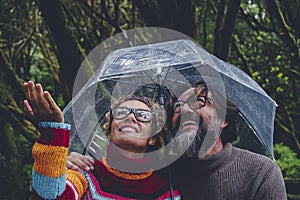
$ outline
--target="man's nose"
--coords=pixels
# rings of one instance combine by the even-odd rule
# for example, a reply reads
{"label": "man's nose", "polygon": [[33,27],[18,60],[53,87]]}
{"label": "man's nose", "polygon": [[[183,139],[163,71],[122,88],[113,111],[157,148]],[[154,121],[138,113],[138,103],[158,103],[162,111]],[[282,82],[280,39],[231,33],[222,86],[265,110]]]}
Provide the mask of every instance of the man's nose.
{"label": "man's nose", "polygon": [[188,103],[184,103],[182,106],[181,111],[183,113],[193,113],[194,111],[194,109],[193,111]]}

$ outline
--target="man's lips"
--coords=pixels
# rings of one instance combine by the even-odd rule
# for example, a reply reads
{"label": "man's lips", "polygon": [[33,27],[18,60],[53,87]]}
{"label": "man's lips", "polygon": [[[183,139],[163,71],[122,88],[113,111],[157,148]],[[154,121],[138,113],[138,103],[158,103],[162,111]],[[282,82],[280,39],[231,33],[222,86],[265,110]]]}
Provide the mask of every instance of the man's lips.
{"label": "man's lips", "polygon": [[181,133],[185,133],[183,132],[194,130],[198,130],[199,126],[198,128],[198,122],[193,120],[185,120],[187,121],[183,121],[180,126],[179,129],[180,129],[179,132]]}
{"label": "man's lips", "polygon": [[197,125],[197,122],[193,120],[187,120],[183,122],[182,121],[182,126],[196,125]]}

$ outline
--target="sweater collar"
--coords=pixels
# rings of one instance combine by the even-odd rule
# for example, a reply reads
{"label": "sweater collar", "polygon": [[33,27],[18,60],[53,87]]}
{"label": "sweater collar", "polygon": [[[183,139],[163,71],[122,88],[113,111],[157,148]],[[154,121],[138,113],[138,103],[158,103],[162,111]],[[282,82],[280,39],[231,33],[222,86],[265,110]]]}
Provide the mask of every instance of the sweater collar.
{"label": "sweater collar", "polygon": [[129,158],[123,155],[120,151],[120,149],[111,143],[107,146],[107,163],[113,168],[121,171],[133,173],[143,173],[149,171],[151,168],[151,164],[153,160],[152,156],[149,155],[145,153],[144,157],[140,159],[137,159]]}
{"label": "sweater collar", "polygon": [[232,148],[233,148],[231,143],[226,143],[228,144],[225,144],[221,151],[211,156],[206,157],[202,158],[193,158],[183,157],[178,160],[178,163],[179,167],[183,167],[187,168],[192,171],[213,171],[217,169],[219,169],[223,167],[230,161],[230,157],[232,153]]}

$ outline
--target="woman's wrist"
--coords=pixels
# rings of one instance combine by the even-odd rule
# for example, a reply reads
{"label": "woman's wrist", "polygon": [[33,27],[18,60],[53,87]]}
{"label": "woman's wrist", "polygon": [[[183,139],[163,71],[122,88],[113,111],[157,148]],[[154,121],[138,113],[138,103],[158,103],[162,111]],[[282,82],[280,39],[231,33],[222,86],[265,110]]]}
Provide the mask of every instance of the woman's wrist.
{"label": "woman's wrist", "polygon": [[48,128],[63,129],[69,130],[71,129],[71,125],[66,123],[60,122],[47,122],[41,121],[43,122],[39,122],[38,125],[41,128]]}

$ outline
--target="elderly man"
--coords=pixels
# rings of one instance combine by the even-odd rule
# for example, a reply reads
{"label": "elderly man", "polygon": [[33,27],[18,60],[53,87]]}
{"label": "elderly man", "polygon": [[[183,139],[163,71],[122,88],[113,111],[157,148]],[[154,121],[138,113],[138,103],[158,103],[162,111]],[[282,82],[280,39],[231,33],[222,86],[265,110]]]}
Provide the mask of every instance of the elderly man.
{"label": "elderly man", "polygon": [[234,147],[229,143],[225,143],[229,136],[234,135],[237,116],[237,107],[226,98],[227,109],[225,114],[222,108],[222,95],[212,89],[210,91],[204,83],[198,84],[184,92],[173,105],[173,113],[170,127],[175,134],[180,149],[186,150],[184,155],[172,165],[174,182],[177,187],[180,191],[184,199],[235,199],[239,200],[243,199],[247,200],[252,199],[275,199],[282,200],[287,198],[283,178],[280,169],[274,161],[264,156]]}
{"label": "elderly man", "polygon": [[[202,82],[199,82],[191,88],[183,92],[170,106],[168,121],[169,128],[175,136],[175,139],[178,145],[178,151],[184,154],[171,166],[173,183],[179,190],[184,199],[207,199],[211,200],[226,199],[246,200],[253,199],[275,199],[282,200],[287,199],[283,178],[280,169],[274,161],[264,156],[234,147],[228,141],[235,135],[237,115],[237,107],[229,100]],[[88,170],[93,168],[91,158],[74,153],[72,153],[68,159],[68,167],[73,169],[79,167],[84,168]]]}

